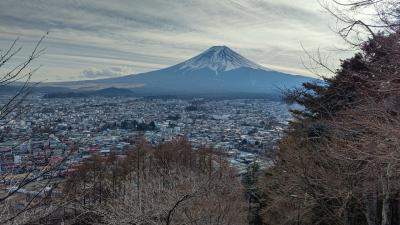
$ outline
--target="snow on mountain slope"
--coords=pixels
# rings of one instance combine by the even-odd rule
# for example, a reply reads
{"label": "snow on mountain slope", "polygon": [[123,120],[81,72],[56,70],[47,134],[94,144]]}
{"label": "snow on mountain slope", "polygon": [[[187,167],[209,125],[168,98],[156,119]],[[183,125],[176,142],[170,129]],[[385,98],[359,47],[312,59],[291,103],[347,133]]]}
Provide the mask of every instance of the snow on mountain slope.
{"label": "snow on mountain slope", "polygon": [[242,68],[249,68],[256,69],[269,70],[249,60],[225,46],[215,46],[210,48],[204,52],[180,64],[176,65],[179,69],[188,72],[207,68],[213,71],[217,74],[219,73],[237,69]]}
{"label": "snow on mountain slope", "polygon": [[308,77],[292,75],[271,70],[261,66],[249,60],[225,46],[214,46],[202,53],[186,61],[164,69],[138,74],[134,74],[121,77],[84,81],[71,82],[71,86],[75,86],[80,88],[93,90],[101,88],[114,87],[130,89],[137,94],[145,96],[162,95],[200,95],[205,94],[209,95],[213,94],[217,95],[226,94],[267,94],[280,95],[280,90],[299,86],[304,82],[308,82],[314,79]]}

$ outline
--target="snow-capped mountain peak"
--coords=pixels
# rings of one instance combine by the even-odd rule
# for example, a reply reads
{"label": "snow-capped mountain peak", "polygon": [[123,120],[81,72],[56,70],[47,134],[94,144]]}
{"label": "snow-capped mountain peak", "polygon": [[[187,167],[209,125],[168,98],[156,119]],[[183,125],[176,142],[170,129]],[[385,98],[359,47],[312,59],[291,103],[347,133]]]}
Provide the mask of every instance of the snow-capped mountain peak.
{"label": "snow-capped mountain peak", "polygon": [[204,52],[178,65],[180,70],[188,71],[192,71],[207,68],[212,70],[217,74],[223,72],[241,68],[247,68],[269,70],[247,59],[229,48],[225,46],[213,46]]}
{"label": "snow-capped mountain peak", "polygon": [[278,90],[279,88],[286,89],[300,86],[302,83],[314,80],[310,77],[296,76],[267,69],[247,59],[225,46],[214,46],[193,58],[178,64],[162,69],[139,74],[134,74],[120,77],[77,82],[73,82],[77,89],[86,88],[91,91],[101,88],[114,87],[126,89],[131,89],[133,93],[139,96],[178,96],[193,97],[197,96],[208,97],[241,97],[247,98],[253,96],[273,96],[277,97],[281,94]]}

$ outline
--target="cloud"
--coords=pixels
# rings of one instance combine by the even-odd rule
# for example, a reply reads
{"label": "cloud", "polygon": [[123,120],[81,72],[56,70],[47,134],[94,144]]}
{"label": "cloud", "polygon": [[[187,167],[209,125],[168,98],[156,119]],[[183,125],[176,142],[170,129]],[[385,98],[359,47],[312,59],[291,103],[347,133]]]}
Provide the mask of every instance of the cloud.
{"label": "cloud", "polygon": [[[6,48],[10,41],[17,36],[21,36],[21,45],[32,46],[44,32],[51,31],[46,41],[47,53],[41,59],[43,66],[38,76],[33,77],[38,80],[56,81],[70,79],[84,79],[82,71],[89,71],[89,77],[108,73],[118,75],[108,68],[135,66],[135,72],[145,72],[176,64],[197,54],[213,45],[227,45],[252,60],[262,64],[273,65],[277,68],[287,68],[297,71],[304,69],[300,59],[304,54],[300,42],[310,51],[319,48],[326,54],[336,47],[342,47],[342,41],[329,28],[329,24],[335,21],[329,16],[322,12],[317,0],[298,0],[295,5],[292,0],[148,0],[115,0],[111,2],[107,0],[65,0],[61,1],[47,0],[0,0],[0,49]],[[345,57],[350,53],[339,53],[340,58]]]}
{"label": "cloud", "polygon": [[125,67],[126,68],[118,67],[109,67],[111,68],[96,69],[92,68],[92,69],[83,70],[81,74],[83,78],[92,79],[104,78],[132,74],[132,69]]}

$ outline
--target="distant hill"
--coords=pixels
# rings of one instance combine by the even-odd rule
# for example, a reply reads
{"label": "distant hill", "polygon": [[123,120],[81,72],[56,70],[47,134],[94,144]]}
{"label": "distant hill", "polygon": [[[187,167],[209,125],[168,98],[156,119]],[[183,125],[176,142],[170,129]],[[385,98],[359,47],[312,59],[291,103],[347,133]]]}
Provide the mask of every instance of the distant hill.
{"label": "distant hill", "polygon": [[75,91],[71,91],[51,93],[44,95],[44,98],[80,98],[93,96],[110,97],[125,97],[134,96],[134,92],[128,89],[124,89],[112,87],[111,88],[107,88],[94,91],[79,91],[81,92]]}
{"label": "distant hill", "polygon": [[133,96],[134,94],[134,92],[128,89],[119,88],[111,87],[109,88],[102,89],[95,91],[89,92],[90,95],[100,96],[109,97],[126,96]]}

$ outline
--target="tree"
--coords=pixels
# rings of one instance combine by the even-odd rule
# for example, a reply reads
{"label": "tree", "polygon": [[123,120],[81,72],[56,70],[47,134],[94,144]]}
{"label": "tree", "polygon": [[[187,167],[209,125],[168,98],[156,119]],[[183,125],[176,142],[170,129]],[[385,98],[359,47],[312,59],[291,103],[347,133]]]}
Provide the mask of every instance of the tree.
{"label": "tree", "polygon": [[375,38],[376,34],[380,32],[389,33],[393,33],[397,32],[400,26],[400,10],[399,12],[400,5],[398,1],[394,0],[319,0],[324,9],[332,15],[337,21],[337,33],[348,43],[352,46],[357,48],[370,38]]}
{"label": "tree", "polygon": [[117,157],[108,157],[104,158],[94,157],[80,166],[69,178],[66,183],[65,192],[67,198],[74,202],[77,210],[76,222],[111,224],[238,224],[245,224],[247,214],[245,197],[240,181],[233,170],[221,157],[217,152],[209,149],[203,149],[193,150],[188,141],[184,139],[179,139],[156,146],[151,146],[141,139],[131,143],[135,145],[125,158]]}
{"label": "tree", "polygon": [[[303,88],[288,92],[287,100],[304,106],[304,110],[293,112],[296,118],[291,124],[280,144],[276,165],[261,176],[259,184],[264,194],[264,202],[267,206],[264,210],[264,219],[267,224],[333,224],[356,225],[360,224],[379,225],[398,224],[400,220],[399,201],[399,176],[398,150],[400,123],[399,105],[400,99],[400,84],[399,80],[400,66],[399,54],[400,50],[400,34],[397,23],[399,4],[394,1],[354,1],[346,5],[340,2],[339,7],[348,7],[353,10],[369,7],[373,7],[386,17],[378,17],[382,31],[376,32],[378,26],[352,19],[342,21],[353,22],[346,30],[356,32],[355,27],[359,25],[370,33],[369,38],[357,44],[361,51],[353,57],[343,61],[341,67],[333,78],[325,78],[325,83],[315,84],[305,84]],[[342,10],[335,13],[339,18],[345,16]],[[384,2],[388,6],[382,8]],[[388,16],[394,16],[389,21]],[[344,38],[350,37],[344,34]]]}
{"label": "tree", "polygon": [[[43,168],[35,167],[33,162],[26,166],[28,172],[21,174],[17,171],[12,169],[3,169],[0,173],[0,183],[2,190],[0,193],[0,224],[21,224],[32,223],[42,216],[46,215],[52,212],[56,208],[49,204],[52,195],[57,185],[55,177],[59,176],[59,168],[67,159],[63,159],[53,164],[49,164]],[[22,52],[22,47],[17,47],[18,39],[14,40],[8,49],[0,50],[0,68],[2,72],[0,76],[0,91],[8,93],[8,99],[0,105],[0,120],[7,124],[16,119],[24,113],[26,108],[23,104],[28,95],[31,93],[36,84],[31,81],[32,75],[40,68],[32,68],[31,65],[43,54],[45,49],[40,46],[47,34],[40,38],[29,55],[23,61],[18,61],[19,54]],[[1,131],[0,135],[3,139],[7,139],[7,132]],[[32,191],[26,189],[34,184],[36,186]],[[1,155],[2,161],[5,155]]]}
{"label": "tree", "polygon": [[[45,37],[44,35],[38,42],[35,46],[33,50],[26,60],[19,62],[12,62],[15,58],[21,51],[23,47],[16,47],[18,39],[15,39],[8,49],[0,50],[0,68],[5,69],[3,73],[0,78],[0,89],[9,89],[15,95],[11,95],[7,102],[1,106],[0,111],[0,119],[9,121],[13,118],[8,116],[17,109],[31,91],[33,86],[31,82],[31,78],[34,73],[39,68],[31,69],[30,66],[31,64],[44,53],[44,49],[40,47],[41,43]],[[15,117],[17,115],[12,115]],[[18,86],[11,86],[16,85]]]}

